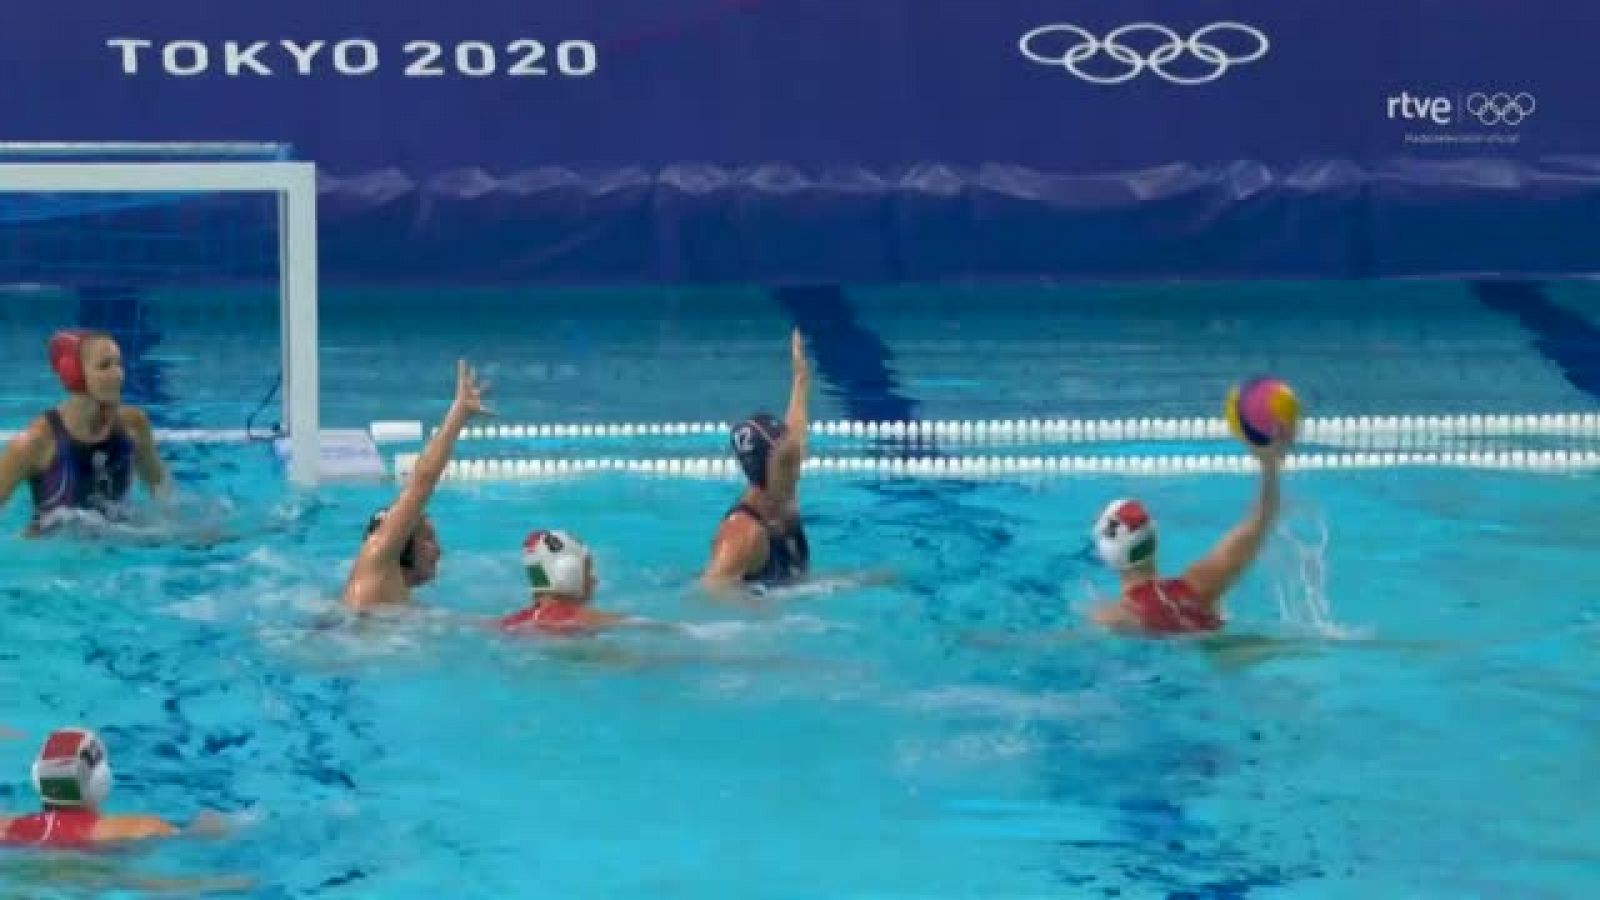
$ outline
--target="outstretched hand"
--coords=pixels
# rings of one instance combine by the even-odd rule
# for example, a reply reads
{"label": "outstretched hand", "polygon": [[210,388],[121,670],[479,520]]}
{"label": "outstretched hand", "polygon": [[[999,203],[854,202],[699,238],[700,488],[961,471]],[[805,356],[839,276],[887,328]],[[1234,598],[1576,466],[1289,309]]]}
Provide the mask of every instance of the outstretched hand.
{"label": "outstretched hand", "polygon": [[187,828],[190,834],[205,837],[218,837],[225,836],[233,830],[232,822],[228,816],[213,810],[201,810]]}
{"label": "outstretched hand", "polygon": [[1250,451],[1264,466],[1269,465],[1275,468],[1280,465],[1293,444],[1296,436],[1296,427],[1294,423],[1290,423],[1278,432],[1270,443],[1264,446],[1249,445]]}
{"label": "outstretched hand", "polygon": [[809,374],[809,365],[806,353],[806,347],[804,338],[799,328],[794,328],[791,335],[791,359],[793,369],[796,375]]}
{"label": "outstretched hand", "polygon": [[479,381],[476,372],[463,360],[458,360],[457,369],[458,377],[454,404],[470,416],[491,416],[495,414],[483,403],[482,394],[488,387],[488,383]]}

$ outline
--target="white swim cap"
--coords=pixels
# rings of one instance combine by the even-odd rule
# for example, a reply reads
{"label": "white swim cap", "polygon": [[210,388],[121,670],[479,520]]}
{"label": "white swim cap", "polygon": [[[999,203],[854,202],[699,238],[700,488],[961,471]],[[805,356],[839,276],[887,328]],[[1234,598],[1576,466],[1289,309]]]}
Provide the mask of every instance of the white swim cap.
{"label": "white swim cap", "polygon": [[1093,537],[1098,554],[1107,565],[1120,572],[1151,560],[1154,556],[1157,542],[1156,525],[1140,502],[1130,499],[1119,499],[1110,503],[1094,525]]}
{"label": "white swim cap", "polygon": [[95,808],[104,803],[112,783],[112,770],[103,744],[95,733],[85,728],[66,728],[54,731],[49,735],[32,767],[33,784],[45,804],[63,807]]}
{"label": "white swim cap", "polygon": [[584,597],[586,581],[586,571],[591,554],[583,544],[563,531],[536,530],[528,535],[523,544],[522,557],[531,584],[536,592],[556,593],[576,598]]}

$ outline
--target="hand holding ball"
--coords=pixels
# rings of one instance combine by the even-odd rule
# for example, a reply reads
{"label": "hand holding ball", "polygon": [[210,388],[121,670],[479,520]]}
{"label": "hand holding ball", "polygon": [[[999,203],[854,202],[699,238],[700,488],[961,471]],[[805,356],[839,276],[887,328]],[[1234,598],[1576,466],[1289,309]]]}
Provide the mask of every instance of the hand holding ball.
{"label": "hand holding ball", "polygon": [[1299,419],[1299,402],[1292,389],[1282,380],[1268,377],[1252,378],[1231,388],[1226,399],[1224,413],[1233,434],[1241,441],[1254,448],[1262,449],[1270,447],[1281,438],[1291,437]]}

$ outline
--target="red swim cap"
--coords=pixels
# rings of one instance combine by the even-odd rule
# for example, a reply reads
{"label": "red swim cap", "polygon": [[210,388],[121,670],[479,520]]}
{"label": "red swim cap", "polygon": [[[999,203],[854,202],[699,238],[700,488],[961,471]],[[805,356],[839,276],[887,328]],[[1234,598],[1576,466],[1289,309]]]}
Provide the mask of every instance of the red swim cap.
{"label": "red swim cap", "polygon": [[65,389],[74,393],[83,393],[87,391],[82,359],[82,354],[85,332],[78,330],[62,330],[53,335],[48,344],[48,352],[50,364]]}

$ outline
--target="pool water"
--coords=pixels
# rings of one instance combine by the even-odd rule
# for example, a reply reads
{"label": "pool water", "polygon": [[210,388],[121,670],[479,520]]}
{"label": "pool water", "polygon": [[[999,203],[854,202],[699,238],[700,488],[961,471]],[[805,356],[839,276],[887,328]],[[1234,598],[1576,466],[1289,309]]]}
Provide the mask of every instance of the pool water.
{"label": "pool water", "polygon": [[[1176,286],[887,288],[788,296],[735,287],[671,290],[574,289],[420,290],[326,288],[319,316],[323,427],[362,428],[375,419],[438,419],[450,396],[455,359],[465,355],[484,369],[504,419],[536,422],[727,421],[754,408],[781,405],[788,393],[788,330],[797,324],[812,335],[815,419],[986,419],[1217,415],[1227,385],[1249,373],[1272,372],[1292,382],[1311,413],[1322,416],[1593,411],[1600,386],[1600,285],[1552,284],[1524,310],[1500,310],[1460,283],[1270,284]],[[157,423],[177,428],[258,429],[277,422],[278,298],[272,290],[179,289],[166,286],[107,307],[48,292],[0,293],[0,355],[19,364],[0,372],[0,427],[16,428],[57,392],[42,351],[51,330],[73,322],[112,328],[131,367],[125,397],[150,407]]]}
{"label": "pool water", "polygon": [[[110,807],[187,819],[207,807],[235,817],[235,836],[52,865],[0,854],[0,883],[29,897],[104,891],[138,877],[243,876],[258,896],[775,897],[1573,897],[1593,892],[1599,826],[1584,792],[1600,722],[1596,572],[1585,527],[1598,495],[1593,474],[1415,469],[1289,472],[1283,527],[1228,605],[1235,642],[1154,642],[1104,638],[1083,626],[1083,613],[1115,584],[1082,556],[1088,524],[1112,497],[1141,495],[1161,524],[1166,567],[1195,558],[1247,508],[1249,474],[928,479],[816,472],[801,486],[815,561],[821,573],[888,570],[893,582],[742,609],[713,604],[691,591],[717,519],[737,495],[731,481],[610,475],[528,483],[446,483],[430,506],[445,548],[440,577],[410,613],[355,626],[322,626],[368,514],[393,496],[391,485],[328,485],[306,495],[287,490],[267,444],[167,447],[188,499],[182,538],[152,547],[126,541],[7,541],[0,605],[9,636],[0,652],[1,723],[29,737],[1,741],[0,809],[32,805],[26,764],[49,728],[79,721],[102,730],[119,777]],[[1097,313],[998,307],[949,332],[939,303],[900,315],[888,296],[814,327],[819,419],[908,401],[925,418],[1139,413],[1146,401],[1175,415],[1209,415],[1234,369],[1266,358],[1327,409],[1422,412],[1471,409],[1470,359],[1492,346],[1505,355],[1483,363],[1513,410],[1592,409],[1591,401],[1520,327],[1431,285],[1420,299],[1461,316],[1380,315],[1327,339],[1345,352],[1296,345],[1305,317],[1284,316],[1276,345],[1238,341],[1220,362],[1192,343],[1206,328],[1164,295],[1138,325],[1093,341]],[[449,359],[464,350],[501,368],[496,395],[517,420],[701,420],[783,403],[785,314],[769,306],[682,322],[683,306],[647,313],[637,297],[587,320],[588,346],[447,325],[408,332],[397,316],[362,345],[349,309],[329,314],[328,374],[327,419],[437,417],[449,395]],[[482,622],[526,602],[516,548],[532,527],[565,527],[596,550],[603,607],[687,624],[685,633],[558,643],[500,638]],[[1423,349],[1386,358],[1413,377],[1357,380],[1349,348],[1399,336]],[[192,422],[238,428],[221,390]],[[20,498],[0,515],[2,533],[15,536],[27,513]],[[862,333],[890,348],[874,382]],[[382,374],[441,369],[426,390]],[[1273,333],[1242,303],[1239,321],[1263,342]],[[44,402],[45,387],[13,390],[18,411]],[[1160,378],[1125,359],[1176,360]],[[1051,335],[1078,348],[1057,358],[1040,343]],[[173,343],[204,347],[199,321]]]}

